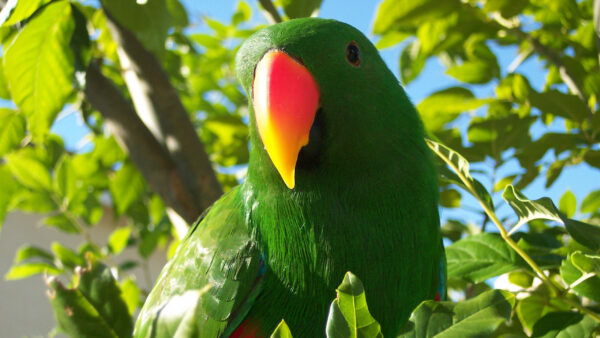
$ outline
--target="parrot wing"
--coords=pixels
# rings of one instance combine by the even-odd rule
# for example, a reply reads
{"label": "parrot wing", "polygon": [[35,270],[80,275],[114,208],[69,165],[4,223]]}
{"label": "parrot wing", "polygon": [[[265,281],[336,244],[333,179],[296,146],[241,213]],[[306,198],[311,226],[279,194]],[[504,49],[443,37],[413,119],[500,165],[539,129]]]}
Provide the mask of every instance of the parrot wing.
{"label": "parrot wing", "polygon": [[[174,256],[163,269],[153,290],[149,295],[137,321],[135,331],[135,337],[148,337],[173,336],[173,317],[184,317],[188,311],[181,309],[191,302],[182,294],[191,290],[197,290],[196,296],[197,302],[194,306],[192,332],[186,331],[185,336],[212,337],[227,336],[242,323],[254,300],[260,292],[262,276],[264,272],[264,262],[254,241],[243,213],[241,194],[239,188],[234,188],[217,201],[194,225],[181,243]],[[179,329],[177,324],[174,329]]]}

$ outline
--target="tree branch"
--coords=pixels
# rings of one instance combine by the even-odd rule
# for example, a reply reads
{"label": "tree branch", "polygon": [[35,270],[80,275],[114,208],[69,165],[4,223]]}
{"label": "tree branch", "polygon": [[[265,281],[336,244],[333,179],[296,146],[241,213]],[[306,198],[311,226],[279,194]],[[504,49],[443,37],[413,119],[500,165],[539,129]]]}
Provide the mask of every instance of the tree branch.
{"label": "tree branch", "polygon": [[186,204],[192,205],[194,210],[191,219],[189,212],[181,215],[188,223],[192,223],[199,214],[221,196],[223,192],[204,147],[199,139],[191,120],[168,76],[155,56],[144,47],[134,34],[121,25],[104,8],[107,18],[107,25],[118,46],[118,53],[121,64],[124,69],[124,78],[137,113],[156,140],[166,152],[176,169],[176,173],[191,197]]}
{"label": "tree branch", "polygon": [[193,222],[199,210],[197,206],[190,203],[193,199],[184,182],[179,176],[175,166],[165,150],[153,136],[136,114],[133,108],[111,81],[104,76],[100,71],[97,60],[93,60],[88,66],[86,74],[86,87],[84,91],[87,99],[102,115],[106,122],[107,126],[122,147],[129,155],[132,161],[140,171],[154,192],[160,195],[166,205],[171,207],[189,222]]}
{"label": "tree branch", "polygon": [[499,20],[496,21],[510,32],[522,40],[527,41],[531,44],[533,48],[538,54],[543,56],[558,68],[562,80],[566,84],[570,91],[577,95],[584,103],[587,108],[587,113],[590,124],[594,113],[589,107],[588,103],[588,99],[585,94],[582,84],[577,81],[575,76],[562,60],[559,54],[544,45],[534,37],[517,27],[513,27]]}
{"label": "tree branch", "polygon": [[264,10],[263,11],[263,12],[267,18],[268,21],[272,24],[279,23],[283,21],[277,10],[271,1],[272,0],[259,0],[259,2]]}

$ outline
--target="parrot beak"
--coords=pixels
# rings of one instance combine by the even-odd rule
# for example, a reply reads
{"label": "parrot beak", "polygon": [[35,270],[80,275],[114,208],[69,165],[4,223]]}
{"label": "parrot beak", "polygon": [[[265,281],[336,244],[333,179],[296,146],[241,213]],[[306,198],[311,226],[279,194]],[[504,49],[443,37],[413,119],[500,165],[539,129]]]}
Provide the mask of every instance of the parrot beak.
{"label": "parrot beak", "polygon": [[288,188],[293,189],[295,185],[295,168],[299,153],[302,147],[308,144],[310,130],[314,120],[319,103],[319,89],[310,72],[299,62],[282,51],[273,50],[266,53],[256,67],[253,85],[253,104],[256,121],[260,137],[269,156]]}

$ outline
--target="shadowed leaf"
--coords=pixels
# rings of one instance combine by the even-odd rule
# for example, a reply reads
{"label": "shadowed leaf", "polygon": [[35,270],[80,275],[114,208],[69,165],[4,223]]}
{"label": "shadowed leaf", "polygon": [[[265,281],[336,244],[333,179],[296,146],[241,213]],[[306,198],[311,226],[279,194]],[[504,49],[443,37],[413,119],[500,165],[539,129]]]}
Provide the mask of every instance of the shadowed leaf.
{"label": "shadowed leaf", "polygon": [[515,302],[515,296],[510,292],[499,290],[490,290],[474,298],[459,303],[445,302],[425,301],[414,310],[408,322],[398,337],[409,338],[422,338],[429,337],[446,338],[455,337],[459,338],[491,336],[501,324],[509,319]]}

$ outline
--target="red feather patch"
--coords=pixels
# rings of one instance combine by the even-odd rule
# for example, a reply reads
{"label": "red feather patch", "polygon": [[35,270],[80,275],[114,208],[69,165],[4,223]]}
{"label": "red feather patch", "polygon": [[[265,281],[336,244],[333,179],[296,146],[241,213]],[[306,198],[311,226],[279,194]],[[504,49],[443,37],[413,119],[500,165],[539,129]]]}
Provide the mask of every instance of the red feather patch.
{"label": "red feather patch", "polygon": [[251,338],[260,337],[259,333],[261,328],[258,324],[249,320],[245,320],[229,337],[230,338]]}

